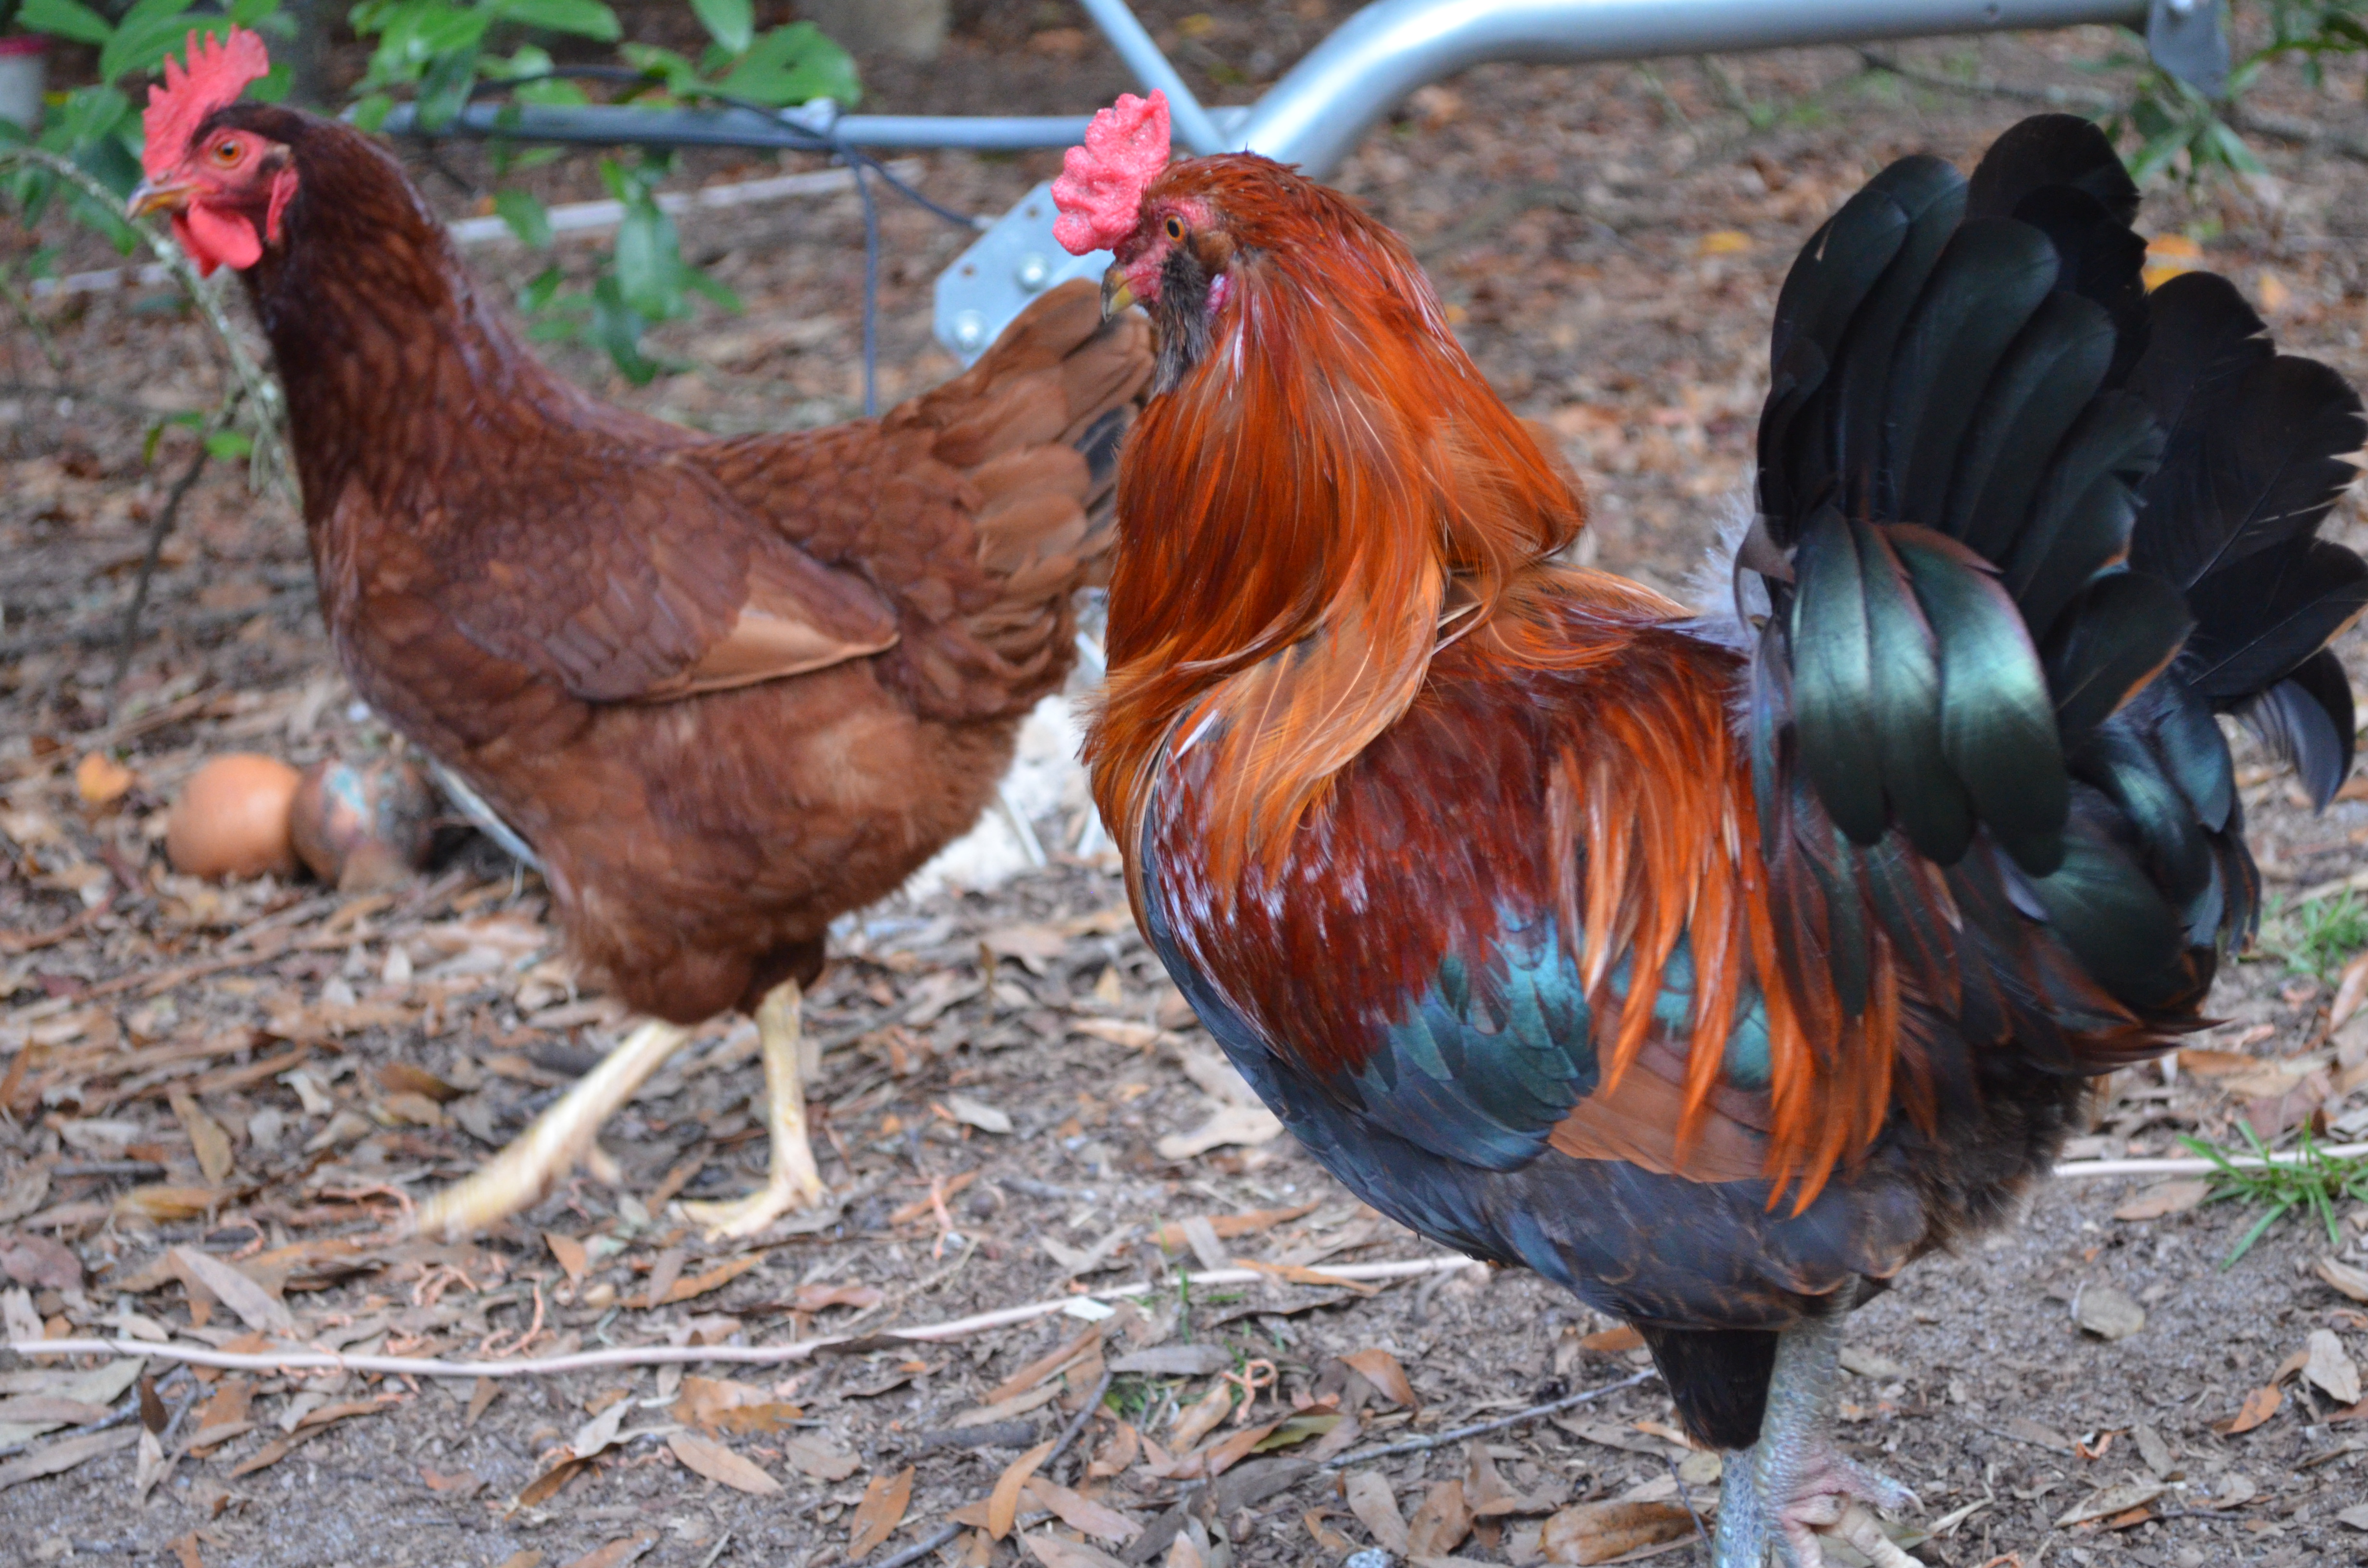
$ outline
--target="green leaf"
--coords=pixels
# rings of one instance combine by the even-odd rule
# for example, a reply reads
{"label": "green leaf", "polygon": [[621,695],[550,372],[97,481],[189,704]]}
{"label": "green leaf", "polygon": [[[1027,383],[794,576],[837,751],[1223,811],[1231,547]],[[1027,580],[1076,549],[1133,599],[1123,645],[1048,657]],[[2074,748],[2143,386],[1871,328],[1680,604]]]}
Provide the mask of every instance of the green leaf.
{"label": "green leaf", "polygon": [[519,293],[519,307],[528,314],[538,314],[550,308],[565,279],[559,267],[552,266],[529,281]]}
{"label": "green leaf", "polygon": [[518,103],[541,107],[580,107],[589,102],[588,95],[576,82],[559,79],[548,79],[521,85],[513,91],[512,98]]}
{"label": "green leaf", "polygon": [[495,211],[522,244],[533,248],[547,247],[552,241],[552,230],[545,206],[535,195],[523,189],[505,188],[495,192],[493,199]]}
{"label": "green leaf", "polygon": [[190,0],[142,0],[122,19],[101,53],[97,71],[101,81],[113,83],[126,74],[153,72],[168,54],[177,54],[192,31],[212,34],[225,30],[229,23],[223,17],[184,19]]}
{"label": "green leaf", "polygon": [[751,0],[691,0],[693,10],[710,35],[723,50],[735,56],[744,53],[750,48],[753,39],[754,15]]}
{"label": "green leaf", "polygon": [[293,71],[290,64],[283,62],[270,67],[264,76],[256,79],[248,85],[244,96],[250,100],[262,103],[279,103],[285,99],[293,85]]}
{"label": "green leaf", "polygon": [[248,457],[253,452],[253,443],[250,437],[243,432],[233,429],[218,430],[205,438],[204,446],[212,458],[226,460],[237,460]]}
{"label": "green leaf", "polygon": [[252,28],[267,18],[277,15],[279,9],[280,0],[233,0],[227,11],[228,19],[234,25]]}
{"label": "green leaf", "polygon": [[112,36],[115,27],[95,11],[74,0],[25,0],[16,20],[28,32],[40,33],[87,44],[105,46]]}
{"label": "green leaf", "polygon": [[854,105],[861,94],[853,58],[808,21],[770,29],[757,39],[734,69],[713,85],[717,92],[774,107],[785,107],[827,97],[844,107]]}
{"label": "green leaf", "polygon": [[395,101],[386,93],[372,93],[360,97],[352,108],[352,123],[363,132],[375,132],[382,126]]}
{"label": "green leaf", "polygon": [[683,311],[682,266],[673,222],[653,204],[630,204],[618,230],[615,244],[615,277],[622,302],[635,314],[653,320],[670,320]]}
{"label": "green leaf", "polygon": [[667,91],[679,97],[694,95],[701,85],[697,72],[689,60],[678,52],[660,47],[635,43],[627,43],[620,47],[620,53],[634,69],[662,80]]}
{"label": "green leaf", "polygon": [[587,37],[605,41],[614,41],[621,36],[621,28],[611,8],[598,0],[493,0],[491,8],[501,19],[537,28]]}
{"label": "green leaf", "polygon": [[433,132],[448,127],[467,106],[476,75],[476,51],[473,46],[435,59],[422,78],[416,103],[417,122],[422,130]]}

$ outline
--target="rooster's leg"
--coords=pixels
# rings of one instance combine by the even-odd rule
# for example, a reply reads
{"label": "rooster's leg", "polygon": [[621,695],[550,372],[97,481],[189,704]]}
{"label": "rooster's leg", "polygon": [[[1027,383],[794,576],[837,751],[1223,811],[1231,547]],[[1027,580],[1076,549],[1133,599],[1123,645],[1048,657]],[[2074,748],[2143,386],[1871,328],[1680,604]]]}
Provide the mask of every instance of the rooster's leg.
{"label": "rooster's leg", "polygon": [[689,1039],[689,1029],[656,1019],[640,1024],[594,1068],[485,1165],[461,1182],[433,1196],[419,1210],[418,1227],[423,1233],[455,1239],[472,1234],[534,1203],[586,1155],[599,1127]]}
{"label": "rooster's leg", "polygon": [[766,994],[756,1015],[766,1075],[771,1153],[767,1184],[743,1199],[715,1203],[685,1202],[683,1209],[693,1221],[705,1226],[711,1237],[745,1236],[758,1233],[787,1212],[820,1204],[826,1195],[811,1146],[806,1123],[801,1057],[801,988],[790,980]]}
{"label": "rooster's leg", "polygon": [[1781,1335],[1759,1439],[1752,1448],[1729,1455],[1723,1482],[1714,1551],[1715,1568],[1761,1568],[1771,1549],[1784,1568],[1823,1568],[1818,1531],[1847,1540],[1880,1568],[1916,1568],[1915,1562],[1886,1538],[1864,1503],[1896,1511],[1917,1504],[1907,1488],[1841,1454],[1833,1440],[1842,1319],[1837,1313],[1808,1321]]}

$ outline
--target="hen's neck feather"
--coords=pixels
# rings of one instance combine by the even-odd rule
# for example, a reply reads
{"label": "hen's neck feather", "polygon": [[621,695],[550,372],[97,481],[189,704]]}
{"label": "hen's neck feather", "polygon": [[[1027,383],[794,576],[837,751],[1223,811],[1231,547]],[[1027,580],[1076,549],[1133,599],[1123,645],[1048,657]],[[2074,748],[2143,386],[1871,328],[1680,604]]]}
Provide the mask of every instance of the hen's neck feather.
{"label": "hen's neck feather", "polygon": [[1169,394],[1155,399],[1131,439],[1119,483],[1121,534],[1112,571],[1109,691],[1088,743],[1105,817],[1135,832],[1162,747],[1171,735],[1221,747],[1212,813],[1215,853],[1234,862],[1273,857],[1331,778],[1413,702],[1440,640],[1482,629],[1519,656],[1520,605],[1545,588],[1546,559],[1575,537],[1586,516],[1580,494],[1489,387],[1447,328],[1436,298],[1403,243],[1336,194],[1254,159],[1209,160],[1196,174],[1252,241],[1235,260],[1231,299],[1205,357]]}
{"label": "hen's neck feather", "polygon": [[319,525],[355,483],[382,506],[411,512],[413,494],[457,464],[496,463],[520,442],[549,442],[554,430],[629,435],[636,440],[686,439],[687,433],[595,402],[537,361],[474,288],[441,224],[430,214],[395,162],[366,138],[339,124],[307,118],[293,148],[301,184],[286,218],[286,239],[244,276],[283,380],[308,517]]}

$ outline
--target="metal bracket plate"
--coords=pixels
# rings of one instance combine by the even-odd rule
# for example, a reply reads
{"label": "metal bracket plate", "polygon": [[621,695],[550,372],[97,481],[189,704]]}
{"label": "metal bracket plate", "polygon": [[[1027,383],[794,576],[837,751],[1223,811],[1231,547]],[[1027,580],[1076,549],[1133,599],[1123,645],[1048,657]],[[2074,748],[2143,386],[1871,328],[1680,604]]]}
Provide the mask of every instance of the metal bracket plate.
{"label": "metal bracket plate", "polygon": [[1054,241],[1051,231],[1056,216],[1049,182],[1037,187],[980,236],[936,281],[933,327],[938,339],[966,366],[975,359],[1033,298],[1059,283],[1076,277],[1099,278],[1114,258],[1107,250],[1074,257]]}

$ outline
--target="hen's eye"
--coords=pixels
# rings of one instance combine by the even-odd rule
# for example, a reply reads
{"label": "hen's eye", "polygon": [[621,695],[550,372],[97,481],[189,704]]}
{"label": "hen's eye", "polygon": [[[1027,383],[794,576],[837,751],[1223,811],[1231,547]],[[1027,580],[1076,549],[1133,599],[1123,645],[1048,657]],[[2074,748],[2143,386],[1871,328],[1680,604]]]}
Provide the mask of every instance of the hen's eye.
{"label": "hen's eye", "polygon": [[1172,242],[1179,242],[1184,239],[1187,232],[1185,223],[1179,217],[1171,214],[1165,220],[1164,228],[1167,237]]}
{"label": "hen's eye", "polygon": [[217,164],[227,165],[236,163],[243,153],[243,146],[235,138],[224,140],[217,143],[212,150],[212,158]]}

